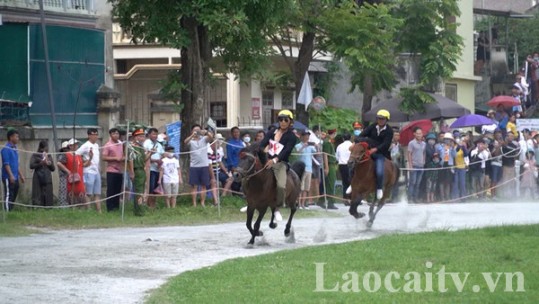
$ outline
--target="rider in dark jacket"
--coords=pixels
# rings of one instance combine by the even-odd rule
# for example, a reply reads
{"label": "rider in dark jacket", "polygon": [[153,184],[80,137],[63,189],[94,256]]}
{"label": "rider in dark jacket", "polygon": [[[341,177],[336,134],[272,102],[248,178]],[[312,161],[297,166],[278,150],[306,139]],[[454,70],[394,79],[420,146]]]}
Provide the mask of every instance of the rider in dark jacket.
{"label": "rider in dark jacket", "polygon": [[385,159],[391,160],[390,151],[389,149],[391,145],[393,137],[393,129],[386,123],[390,118],[390,113],[386,110],[382,109],[377,112],[377,119],[376,124],[372,124],[362,131],[362,136],[370,139],[373,145],[369,151],[375,163],[376,169],[376,186],[377,190],[376,195],[377,199],[381,199],[383,195],[384,167]]}
{"label": "rider in dark jacket", "polygon": [[[278,113],[279,127],[273,131],[268,132],[264,139],[260,142],[260,149],[263,149],[267,146],[269,146],[268,153],[269,157],[265,167],[273,169],[277,184],[277,206],[281,206],[285,204],[286,191],[287,173],[289,157],[293,150],[297,140],[297,138],[292,131],[293,119],[293,113],[288,110],[283,110]],[[275,217],[277,221],[281,221],[282,217],[278,209],[275,213]]]}

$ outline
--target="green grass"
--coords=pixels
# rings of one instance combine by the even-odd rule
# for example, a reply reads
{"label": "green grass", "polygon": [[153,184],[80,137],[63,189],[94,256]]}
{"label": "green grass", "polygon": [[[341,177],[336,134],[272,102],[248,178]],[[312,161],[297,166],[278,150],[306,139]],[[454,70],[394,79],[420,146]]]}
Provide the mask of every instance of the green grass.
{"label": "green grass", "polygon": [[[174,278],[151,294],[146,303],[382,303],[536,303],[539,298],[539,260],[536,255],[539,250],[539,225],[511,226],[452,232],[445,231],[410,235],[390,235],[371,240],[304,248],[255,257],[230,260],[208,268],[184,273]],[[489,291],[488,285],[482,275],[483,272],[523,272],[525,292],[505,292],[505,276],[501,277],[493,292]],[[470,273],[462,292],[458,292],[449,275],[445,275],[447,292],[440,292],[438,288],[438,273],[444,267],[446,272],[459,272],[460,278],[464,279],[465,271]],[[403,277],[409,272],[419,272],[421,282],[417,287],[424,291],[426,282],[425,271],[433,274],[432,292],[405,292],[403,286],[413,279]],[[381,289],[376,292],[366,292],[363,286],[363,275],[370,271],[377,272],[381,278]],[[342,292],[343,276],[348,272],[357,273],[360,292]],[[318,276],[326,290],[340,283],[339,292],[316,292],[316,263],[324,263],[324,277]],[[400,280],[392,279],[392,287],[401,289],[393,294],[384,288],[384,278],[391,270],[400,273]],[[477,284],[481,289],[476,293],[471,290]],[[512,290],[517,289],[515,277]],[[431,268],[427,268],[426,262],[432,263]]]}
{"label": "green grass", "polygon": [[[93,209],[89,210],[68,208],[64,209],[37,209],[17,208],[11,212],[4,214],[5,222],[0,214],[0,236],[20,236],[38,232],[41,228],[48,229],[74,229],[97,228],[130,227],[166,226],[189,225],[198,225],[231,222],[244,222],[247,215],[238,211],[245,204],[244,200],[238,197],[222,197],[220,216],[217,207],[210,207],[211,203],[207,202],[206,207],[202,209],[200,205],[196,208],[192,207],[190,198],[184,197],[179,199],[177,207],[173,209],[167,209],[162,201],[158,200],[158,207],[154,210],[145,209],[145,214],[141,218],[133,215],[132,203],[126,205],[123,223],[120,211],[114,212],[106,212],[105,203],[102,204],[103,213],[99,214]],[[310,211],[296,213],[296,217],[331,216],[332,212]],[[289,209],[283,207],[282,212],[284,218],[289,215]],[[269,220],[270,212],[265,214],[265,220]]]}

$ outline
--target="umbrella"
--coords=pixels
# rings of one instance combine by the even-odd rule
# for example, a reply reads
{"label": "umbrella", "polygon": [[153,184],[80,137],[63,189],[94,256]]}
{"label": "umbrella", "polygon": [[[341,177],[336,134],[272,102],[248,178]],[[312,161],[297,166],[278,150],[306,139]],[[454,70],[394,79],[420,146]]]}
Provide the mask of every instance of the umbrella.
{"label": "umbrella", "polygon": [[493,98],[489,101],[486,104],[491,107],[497,107],[500,105],[507,107],[517,106],[521,104],[520,101],[511,96],[506,96],[500,95],[502,96],[497,96]]}
{"label": "umbrella", "polygon": [[410,141],[415,138],[414,137],[413,130],[417,127],[421,128],[422,131],[425,136],[431,129],[432,127],[432,121],[428,119],[424,119],[422,120],[413,121],[403,127],[400,132],[400,137],[399,141],[401,145],[406,146],[408,145]]}
{"label": "umbrella", "polygon": [[386,100],[382,101],[378,103],[368,111],[364,113],[362,117],[364,121],[368,121],[372,122],[376,120],[376,114],[379,110],[384,109],[390,112],[390,122],[406,122],[410,121],[409,115],[401,111],[399,107],[402,102],[403,98],[399,96]]}
{"label": "umbrella", "polygon": [[444,96],[438,94],[428,93],[433,99],[434,97],[434,102],[425,104],[425,113],[415,113],[410,116],[411,120],[428,119],[455,118],[472,113],[468,109],[454,101]]}
{"label": "umbrella", "polygon": [[468,114],[470,115],[465,115],[458,118],[450,127],[453,128],[473,127],[475,126],[490,125],[494,123],[491,119],[485,116],[481,115],[473,114]]}
{"label": "umbrella", "polygon": [[[298,121],[294,121],[293,124],[293,129],[301,130],[305,130],[309,128],[302,123]],[[279,123],[277,122],[272,125],[278,128],[279,127]]]}
{"label": "umbrella", "polygon": [[424,105],[425,112],[418,112],[411,115],[402,112],[399,107],[403,100],[403,98],[399,96],[379,103],[369,111],[363,114],[363,119],[366,121],[375,121],[376,112],[381,109],[385,109],[389,111],[391,115],[391,122],[406,122],[415,120],[428,119],[453,118],[459,117],[471,113],[468,109],[454,101],[444,96],[438,94],[428,93],[435,101]]}

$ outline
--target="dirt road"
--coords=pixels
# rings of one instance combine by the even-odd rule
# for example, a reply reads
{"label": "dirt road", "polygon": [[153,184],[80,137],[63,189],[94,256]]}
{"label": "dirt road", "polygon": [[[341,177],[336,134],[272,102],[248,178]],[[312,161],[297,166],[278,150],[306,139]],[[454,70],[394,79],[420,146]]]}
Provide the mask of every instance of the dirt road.
{"label": "dirt road", "polygon": [[294,221],[295,243],[288,243],[283,236],[284,222],[275,230],[269,230],[267,220],[263,222],[264,237],[257,240],[257,244],[253,249],[246,246],[249,236],[244,223],[181,227],[135,228],[63,231],[54,231],[18,238],[0,238],[0,293],[3,303],[142,303],[147,293],[162,284],[170,277],[186,271],[212,265],[227,259],[249,256],[312,245],[334,243],[371,238],[390,233],[411,233],[443,229],[458,229],[508,224],[539,223],[539,203],[467,203],[446,205],[414,205],[400,204],[387,206],[380,213],[373,227],[367,230],[364,219],[354,220],[343,206],[337,211],[342,217],[300,219]]}

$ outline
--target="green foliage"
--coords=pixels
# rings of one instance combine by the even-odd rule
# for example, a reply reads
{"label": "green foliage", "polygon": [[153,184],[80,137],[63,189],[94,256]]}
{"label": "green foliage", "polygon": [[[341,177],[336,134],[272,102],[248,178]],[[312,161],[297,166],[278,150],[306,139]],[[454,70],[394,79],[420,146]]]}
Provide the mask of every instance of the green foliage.
{"label": "green foliage", "polygon": [[341,78],[338,76],[339,66],[336,61],[330,61],[323,64],[327,71],[326,73],[318,73],[314,75],[314,79],[313,96],[330,96],[330,92],[333,85]]}
{"label": "green foliage", "polygon": [[[192,39],[183,23],[187,20],[194,20],[203,30],[200,35],[207,35],[210,43],[203,46],[203,52],[216,54],[220,61],[213,63],[215,67],[224,64],[226,71],[231,71],[243,75],[251,74],[264,67],[273,51],[266,41],[267,34],[275,28],[280,17],[294,3],[287,0],[264,1],[250,0],[236,0],[232,1],[210,0],[183,1],[167,0],[156,2],[150,2],[142,0],[109,0],[113,7],[113,13],[124,29],[130,31],[135,43],[158,43],[178,49],[186,48],[192,44]],[[196,37],[202,41],[205,37]]]}
{"label": "green foliage", "polygon": [[354,121],[359,121],[358,114],[354,111],[350,109],[344,109],[330,106],[326,106],[322,111],[316,111],[311,108],[309,112],[310,118],[310,127],[318,125],[329,130],[332,129],[338,129],[338,131],[349,131]]}
{"label": "green foliage", "polygon": [[393,56],[396,45],[394,38],[401,21],[390,15],[390,7],[382,4],[378,5],[365,4],[360,7],[354,2],[348,1],[324,13],[324,19],[328,21],[322,25],[327,35],[326,47],[338,58],[343,59],[352,73],[351,92],[357,87],[362,90],[366,76],[372,77],[374,90],[391,89],[394,85]]}
{"label": "green foliage", "polygon": [[401,88],[400,93],[401,97],[403,97],[403,101],[400,105],[400,109],[405,113],[411,114],[416,113],[424,113],[425,111],[424,105],[427,103],[431,103],[435,100],[429,95],[417,87],[411,87],[409,88]]}
{"label": "green foliage", "polygon": [[455,32],[458,25],[453,20],[460,15],[458,1],[454,0],[430,1],[432,0],[400,0],[395,7],[394,16],[403,21],[402,25],[396,38],[398,42],[398,51],[421,55],[420,69],[420,85],[428,89],[434,88],[440,80],[450,78],[455,70],[463,48],[463,39]]}

